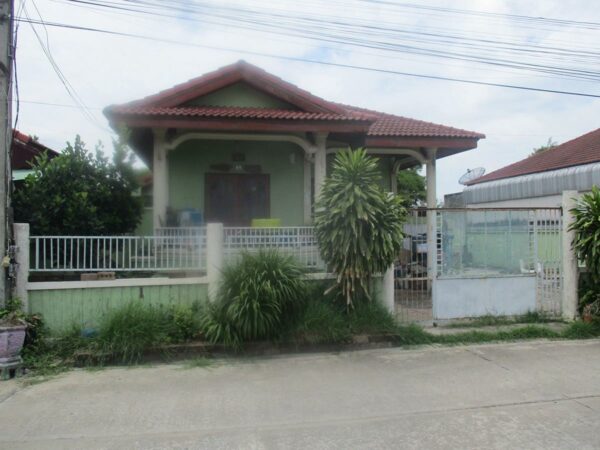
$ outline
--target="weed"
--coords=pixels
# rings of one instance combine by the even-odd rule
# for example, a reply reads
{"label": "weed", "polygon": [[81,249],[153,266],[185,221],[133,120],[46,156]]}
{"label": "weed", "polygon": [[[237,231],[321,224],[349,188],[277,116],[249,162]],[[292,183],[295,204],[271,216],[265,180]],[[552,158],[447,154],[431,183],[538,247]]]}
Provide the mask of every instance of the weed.
{"label": "weed", "polygon": [[101,358],[113,358],[123,363],[136,363],[140,361],[144,351],[150,348],[159,346],[170,341],[168,334],[168,326],[166,322],[164,310],[135,301],[109,313],[101,322],[97,339],[97,350]]}
{"label": "weed", "polygon": [[591,338],[600,337],[600,322],[596,321],[591,323],[588,323],[580,321],[576,321],[568,325],[561,333],[561,337],[568,339],[587,339]]}

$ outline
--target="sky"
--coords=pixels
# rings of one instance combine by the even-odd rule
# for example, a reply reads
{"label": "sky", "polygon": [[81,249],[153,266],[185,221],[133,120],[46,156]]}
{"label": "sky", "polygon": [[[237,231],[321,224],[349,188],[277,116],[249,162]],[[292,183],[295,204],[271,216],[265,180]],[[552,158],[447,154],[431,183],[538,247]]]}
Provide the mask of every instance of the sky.
{"label": "sky", "polygon": [[[91,149],[100,140],[110,153],[112,135],[101,109],[105,106],[140,98],[241,59],[257,65],[325,99],[484,133],[477,149],[438,161],[438,196],[463,190],[457,179],[470,168],[483,167],[489,172],[526,157],[534,148],[545,144],[549,138],[560,143],[600,127],[600,98],[536,92],[404,76],[260,56],[267,54],[388,70],[600,95],[599,82],[483,64],[438,56],[470,51],[457,41],[433,44],[422,33],[454,34],[478,40],[479,57],[504,58],[507,63],[538,64],[559,64],[599,73],[600,51],[600,8],[589,0],[546,0],[516,1],[498,0],[412,1],[414,5],[480,11],[488,15],[460,14],[414,8],[400,8],[386,1],[370,0],[243,1],[233,0],[214,1],[214,6],[231,8],[224,19],[213,13],[193,16],[175,10],[159,9],[163,17],[98,7],[67,0],[16,0],[16,7],[21,18],[135,34],[171,41],[165,42],[19,22],[16,56],[19,103],[17,129],[38,137],[40,142],[59,151],[79,133]],[[326,32],[320,26],[285,35],[258,30],[255,22],[235,22],[236,11],[249,8],[281,16],[273,23],[284,24],[288,15],[316,15],[369,25],[372,33],[349,33],[341,43],[305,38]],[[529,53],[503,54],[485,47],[491,41],[514,42],[540,49]],[[487,13],[520,15],[599,24],[584,26],[570,22],[556,25],[491,15]],[[364,47],[364,37],[385,45],[395,43],[394,51]],[[380,30],[392,27],[406,31],[402,43]],[[426,55],[403,51],[408,45],[427,49]],[[215,0],[170,1],[193,6]],[[67,81],[71,96],[55,71],[56,66]],[[88,113],[75,106],[74,95],[87,107]],[[544,56],[548,46],[558,50],[552,55]],[[580,50],[578,55],[565,55],[564,50]],[[49,61],[42,48],[49,50],[54,66]],[[354,40],[362,42],[363,46],[349,45]]]}

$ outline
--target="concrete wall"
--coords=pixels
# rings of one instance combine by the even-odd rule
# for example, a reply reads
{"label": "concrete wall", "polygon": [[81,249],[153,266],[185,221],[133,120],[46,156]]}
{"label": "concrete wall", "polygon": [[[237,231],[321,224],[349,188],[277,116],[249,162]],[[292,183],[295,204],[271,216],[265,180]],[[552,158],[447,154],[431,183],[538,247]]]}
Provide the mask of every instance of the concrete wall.
{"label": "concrete wall", "polygon": [[435,281],[433,291],[433,317],[438,320],[484,316],[489,314],[498,316],[509,315],[517,315],[536,310],[536,276],[515,276],[508,277],[463,278],[449,279],[440,278]]}
{"label": "concrete wall", "polygon": [[[97,326],[104,315],[110,311],[132,301],[142,301],[152,305],[191,305],[198,303],[206,302],[208,298],[207,284],[202,283],[190,284],[167,284],[144,285],[135,286],[135,280],[118,280],[114,282],[107,281],[99,282],[87,282],[88,287],[84,287],[85,282],[60,282],[62,289],[54,288],[60,283],[29,283],[28,295],[29,301],[29,312],[42,315],[47,326],[51,333],[56,333],[75,325],[85,328],[92,328]],[[118,286],[121,281],[127,281],[130,286]],[[75,288],[67,288],[70,286],[82,286]],[[45,285],[52,288],[42,289]],[[153,279],[151,282],[161,283]]]}

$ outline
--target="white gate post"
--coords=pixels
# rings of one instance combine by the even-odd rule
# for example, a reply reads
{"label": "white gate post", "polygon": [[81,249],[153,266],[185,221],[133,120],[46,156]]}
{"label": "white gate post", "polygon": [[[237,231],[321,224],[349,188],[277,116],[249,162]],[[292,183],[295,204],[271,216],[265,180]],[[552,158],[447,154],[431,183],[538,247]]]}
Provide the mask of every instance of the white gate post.
{"label": "white gate post", "polygon": [[14,295],[22,301],[24,311],[29,313],[27,285],[30,267],[30,227],[28,223],[14,223],[13,227],[16,249],[15,259],[17,264],[16,269],[16,283]]}
{"label": "white gate post", "polygon": [[384,272],[383,277],[383,287],[382,291],[383,303],[387,310],[393,315],[395,315],[395,297],[394,274],[394,264]]}
{"label": "white gate post", "polygon": [[212,302],[215,300],[220,281],[223,264],[223,254],[224,232],[222,223],[208,223],[206,231],[207,261],[206,260],[209,298]]}
{"label": "white gate post", "polygon": [[575,319],[577,315],[578,297],[578,261],[574,250],[572,244],[575,237],[575,231],[569,231],[570,225],[574,222],[574,218],[569,210],[576,206],[577,191],[563,191],[562,196],[563,221],[562,258],[563,281],[562,296],[562,315],[564,319],[569,320]]}

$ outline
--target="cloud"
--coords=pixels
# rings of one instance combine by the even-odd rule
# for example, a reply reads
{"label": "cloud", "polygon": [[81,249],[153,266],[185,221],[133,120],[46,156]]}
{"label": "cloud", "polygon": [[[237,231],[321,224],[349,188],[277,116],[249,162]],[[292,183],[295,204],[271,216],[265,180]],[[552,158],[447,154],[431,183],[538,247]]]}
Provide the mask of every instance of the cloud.
{"label": "cloud", "polygon": [[[51,27],[46,28],[52,54],[64,73],[93,112],[99,124],[91,123],[75,108],[25,103],[31,101],[64,104],[73,104],[49,64],[28,24],[20,24],[17,55],[21,104],[18,127],[25,132],[38,135],[43,143],[59,150],[78,133],[91,145],[100,139],[107,144],[111,138],[100,110],[107,105],[143,97],[242,58],[258,65],[299,86],[327,99],[486,133],[489,137],[481,142],[478,149],[440,160],[438,167],[438,196],[461,189],[456,180],[469,168],[482,166],[491,171],[522,158],[551,137],[559,143],[598,127],[600,100],[430,80],[281,60],[244,53],[213,50],[191,45],[196,44],[244,49],[248,51],[320,59],[347,64],[496,82],[600,93],[594,84],[552,78],[456,60],[444,60],[407,53],[394,53],[270,34],[186,20],[184,16],[176,20],[76,6],[72,3],[38,0],[37,4],[45,20],[157,37],[191,44],[186,46]],[[534,23],[517,26],[515,22],[470,16],[451,16],[441,13],[403,10],[392,14],[384,7],[365,8],[365,3],[357,1],[347,3],[306,1],[286,4],[272,1],[270,11],[286,8],[378,23],[393,22],[398,29],[427,30],[500,40],[514,40],[561,47],[595,49],[598,31],[540,26]],[[600,21],[600,11],[591,2],[557,1],[512,2],[496,0],[440,1],[419,4],[534,16],[558,17],[571,20]],[[256,3],[230,0],[225,4],[256,8]],[[449,43],[444,50],[464,53],[465,48]],[[410,45],[423,46],[417,35],[407,35],[416,40]],[[29,14],[36,19],[35,10],[29,5]],[[38,31],[45,40],[44,28],[37,26]],[[541,55],[530,55],[530,61],[536,61]],[[527,60],[515,53],[514,60]]]}

